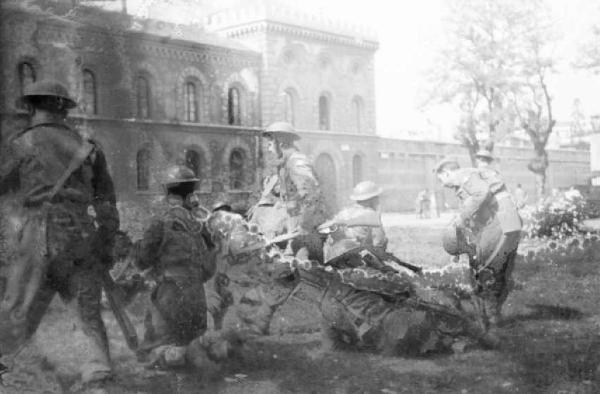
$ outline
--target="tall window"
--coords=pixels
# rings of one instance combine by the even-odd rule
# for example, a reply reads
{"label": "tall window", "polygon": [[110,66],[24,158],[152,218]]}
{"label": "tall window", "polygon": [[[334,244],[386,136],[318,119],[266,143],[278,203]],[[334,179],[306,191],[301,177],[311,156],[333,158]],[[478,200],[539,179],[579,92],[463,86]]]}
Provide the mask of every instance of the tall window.
{"label": "tall window", "polygon": [[354,126],[355,131],[358,133],[362,132],[363,124],[362,125],[363,113],[363,103],[361,97],[355,96],[352,101],[352,106]]}
{"label": "tall window", "polygon": [[289,123],[293,125],[295,124],[295,102],[293,93],[289,90],[284,91],[284,120]]}
{"label": "tall window", "polygon": [[240,149],[234,149],[231,153],[229,158],[230,180],[230,189],[235,190],[239,190],[243,188],[244,184],[244,174],[245,156],[244,152]]}
{"label": "tall window", "polygon": [[150,117],[150,86],[147,78],[143,76],[139,76],[136,81],[136,88],[137,110],[137,117],[139,118],[146,119]]}
{"label": "tall window", "polygon": [[23,62],[18,65],[18,73],[19,79],[21,96],[24,93],[25,87],[32,83],[36,81],[36,77],[35,70],[31,63]]}
{"label": "tall window", "polygon": [[355,185],[359,183],[363,180],[363,169],[362,156],[361,156],[357,154],[353,158],[353,163],[352,161],[353,169],[353,184]]}
{"label": "tall window", "polygon": [[185,121],[190,122],[198,122],[198,101],[196,85],[192,82],[186,82],[184,86],[184,101]]}
{"label": "tall window", "polygon": [[96,80],[93,72],[87,69],[83,71],[83,111],[88,114],[97,114],[97,91]]}
{"label": "tall window", "polygon": [[137,190],[144,191],[149,190],[150,168],[150,150],[147,148],[141,148],[137,153],[136,161],[137,173]]}
{"label": "tall window", "polygon": [[241,114],[240,97],[240,93],[238,88],[234,87],[229,89],[228,94],[228,123],[231,125],[241,125]]}
{"label": "tall window", "polygon": [[330,130],[330,114],[329,101],[326,96],[323,95],[319,97],[319,130]]}
{"label": "tall window", "polygon": [[196,151],[192,149],[188,149],[190,150],[187,150],[185,155],[186,165],[193,171],[196,176],[200,176],[201,172],[201,167],[202,163],[200,154]]}

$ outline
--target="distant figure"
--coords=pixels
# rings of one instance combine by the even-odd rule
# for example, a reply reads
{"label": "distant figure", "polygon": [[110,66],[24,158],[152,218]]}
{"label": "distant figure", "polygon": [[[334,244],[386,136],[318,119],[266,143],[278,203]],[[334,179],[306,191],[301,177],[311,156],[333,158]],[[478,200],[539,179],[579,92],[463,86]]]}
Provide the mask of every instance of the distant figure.
{"label": "distant figure", "polygon": [[518,209],[522,209],[526,204],[528,199],[528,195],[526,191],[523,189],[521,184],[519,183],[516,188],[514,192],[515,203],[516,203]]}
{"label": "distant figure", "polygon": [[416,204],[417,218],[421,219],[429,217],[429,205],[430,203],[428,189],[424,189],[417,195]]}
{"label": "distant figure", "polygon": [[437,202],[436,193],[435,191],[432,191],[430,198],[430,216],[432,217],[439,218],[440,216],[440,211],[439,206]]}

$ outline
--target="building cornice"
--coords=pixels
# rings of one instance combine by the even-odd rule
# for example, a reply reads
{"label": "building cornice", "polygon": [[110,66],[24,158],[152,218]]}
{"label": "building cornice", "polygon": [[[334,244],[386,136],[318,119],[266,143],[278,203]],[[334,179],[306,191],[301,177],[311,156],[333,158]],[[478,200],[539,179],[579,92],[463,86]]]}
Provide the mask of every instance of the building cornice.
{"label": "building cornice", "polygon": [[313,29],[275,21],[262,20],[242,24],[225,28],[219,31],[225,34],[227,38],[238,39],[250,35],[258,33],[274,33],[291,35],[305,39],[309,39],[347,46],[356,47],[373,51],[377,50],[379,46],[378,42],[361,38]]}

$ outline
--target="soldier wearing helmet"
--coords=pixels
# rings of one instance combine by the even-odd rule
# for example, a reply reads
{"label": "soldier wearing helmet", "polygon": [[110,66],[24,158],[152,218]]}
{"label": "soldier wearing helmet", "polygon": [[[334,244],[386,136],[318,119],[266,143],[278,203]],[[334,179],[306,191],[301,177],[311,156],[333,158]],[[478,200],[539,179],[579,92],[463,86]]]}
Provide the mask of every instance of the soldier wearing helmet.
{"label": "soldier wearing helmet", "polygon": [[278,196],[285,208],[288,216],[285,232],[289,233],[299,231],[302,235],[293,241],[292,247],[295,252],[302,247],[307,247],[310,256],[319,260],[322,256],[322,244],[316,232],[316,226],[323,222],[326,217],[324,202],[319,184],[314,169],[307,156],[299,151],[294,142],[300,139],[291,124],[284,122],[275,122],[266,128],[263,134],[268,143],[267,151],[276,159],[278,182],[272,183],[279,185]]}
{"label": "soldier wearing helmet", "polygon": [[101,278],[112,267],[112,250],[119,223],[115,192],[104,154],[95,142],[84,138],[65,122],[69,110],[77,105],[63,84],[53,80],[42,80],[27,86],[21,101],[28,106],[31,116],[30,127],[12,134],[5,143],[0,158],[0,208],[4,217],[12,217],[19,228],[4,228],[3,238],[9,239],[8,258],[0,258],[9,264],[5,290],[0,308],[0,319],[4,324],[0,329],[0,353],[10,353],[34,334],[49,304],[56,293],[74,310],[90,343],[86,362],[81,365],[81,377],[85,384],[98,384],[110,376],[111,369],[106,332],[100,313]]}
{"label": "soldier wearing helmet", "polygon": [[184,354],[184,349],[192,340],[205,332],[207,323],[207,310],[204,283],[211,278],[215,270],[214,252],[209,249],[203,236],[202,225],[195,218],[192,211],[199,205],[194,193],[199,180],[189,167],[177,165],[167,169],[162,184],[166,194],[167,206],[165,212],[153,218],[137,247],[136,265],[143,270],[149,270],[157,283],[150,297],[151,303],[146,315],[145,323],[146,329],[138,356],[152,364],[165,357],[165,353]]}
{"label": "soldier wearing helmet", "polygon": [[490,167],[494,160],[494,158],[490,150],[486,149],[481,149],[476,153],[475,157],[477,168],[486,168]]}
{"label": "soldier wearing helmet", "polygon": [[324,252],[325,262],[345,252],[348,247],[352,248],[365,245],[373,247],[382,251],[385,251],[388,241],[381,223],[381,216],[379,210],[380,204],[379,197],[382,192],[381,188],[371,181],[364,181],[357,184],[349,198],[356,203],[340,211],[329,223],[338,224],[353,222],[355,218],[373,217],[378,226],[368,225],[337,225],[336,230],[329,234],[328,238],[324,247]]}
{"label": "soldier wearing helmet", "polygon": [[444,237],[444,248],[451,254],[468,253],[477,295],[483,300],[484,309],[483,314],[489,327],[495,329],[500,318],[502,306],[507,296],[521,231],[521,220],[516,207],[502,179],[496,171],[488,168],[477,169],[473,168],[461,168],[456,160],[444,159],[433,170],[444,186],[453,189],[461,202],[460,212]]}

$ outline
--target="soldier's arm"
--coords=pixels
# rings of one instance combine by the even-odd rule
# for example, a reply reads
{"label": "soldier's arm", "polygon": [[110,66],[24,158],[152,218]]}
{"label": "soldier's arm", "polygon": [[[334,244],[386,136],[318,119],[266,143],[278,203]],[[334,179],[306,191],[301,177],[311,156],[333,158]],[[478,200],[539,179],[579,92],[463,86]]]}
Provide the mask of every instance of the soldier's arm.
{"label": "soldier's arm", "polygon": [[383,251],[387,249],[388,240],[386,235],[383,229],[383,227],[375,227],[377,228],[373,228],[372,232],[373,244],[374,247]]}
{"label": "soldier's arm", "polygon": [[460,212],[460,219],[464,222],[473,217],[491,194],[489,186],[487,182],[481,178],[478,172],[471,174],[461,187],[468,196],[463,202],[462,208]]}
{"label": "soldier's arm", "polygon": [[294,184],[297,190],[298,195],[303,199],[309,198],[314,195],[318,182],[315,177],[314,172],[312,167],[306,158],[297,158],[292,160],[291,159],[287,168],[290,179]]}
{"label": "soldier's arm", "polygon": [[6,143],[0,150],[0,195],[16,190],[19,186],[19,168],[25,159],[12,143]]}
{"label": "soldier's arm", "polygon": [[164,222],[158,219],[154,219],[145,231],[142,239],[136,244],[136,255],[135,262],[136,266],[142,270],[144,270],[157,265],[161,246],[163,239],[163,234]]}
{"label": "soldier's arm", "polygon": [[106,236],[113,239],[120,226],[119,215],[116,205],[116,195],[113,182],[109,173],[105,157],[102,151],[96,150],[94,153],[93,169],[94,175],[92,181],[94,189],[94,194],[93,205],[96,212],[96,219],[100,227],[99,230]]}

